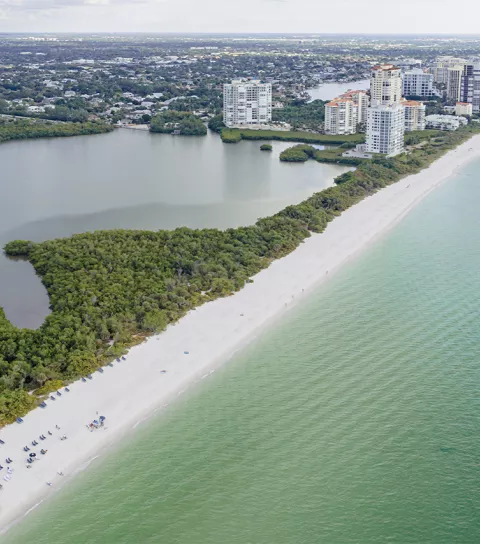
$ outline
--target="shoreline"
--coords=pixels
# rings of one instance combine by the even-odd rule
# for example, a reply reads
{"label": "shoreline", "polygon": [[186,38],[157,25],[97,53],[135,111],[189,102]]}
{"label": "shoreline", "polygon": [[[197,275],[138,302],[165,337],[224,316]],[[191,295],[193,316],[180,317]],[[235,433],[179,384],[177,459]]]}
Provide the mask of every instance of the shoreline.
{"label": "shoreline", "polygon": [[[177,323],[168,327],[166,331],[131,349],[125,360],[103,368],[104,372],[94,372],[92,380],[73,382],[57,401],[49,401],[46,409],[38,408],[26,415],[22,424],[15,423],[0,430],[0,438],[6,443],[0,446],[1,483],[3,488],[0,492],[0,535],[90,464],[98,456],[187,389],[192,384],[206,377],[269,326],[311,290],[330,277],[337,269],[357,255],[396,224],[429,193],[470,161],[480,157],[480,134],[447,153],[418,174],[411,175],[365,199],[335,218],[322,234],[314,234],[287,256],[274,262],[255,276],[254,281],[233,295],[207,303],[190,312]],[[107,416],[105,427],[90,432],[86,425],[101,415]],[[32,470],[27,470],[25,460],[30,452],[36,452],[40,460],[33,463]],[[3,481],[9,466],[13,469],[11,481]],[[7,457],[14,459],[11,465],[4,463]],[[49,451],[46,455],[39,454],[42,447]],[[27,444],[31,449],[27,454],[22,450]],[[39,435],[45,435],[47,440],[39,441]],[[39,446],[30,445],[35,438]],[[59,440],[66,433],[68,440]]]}

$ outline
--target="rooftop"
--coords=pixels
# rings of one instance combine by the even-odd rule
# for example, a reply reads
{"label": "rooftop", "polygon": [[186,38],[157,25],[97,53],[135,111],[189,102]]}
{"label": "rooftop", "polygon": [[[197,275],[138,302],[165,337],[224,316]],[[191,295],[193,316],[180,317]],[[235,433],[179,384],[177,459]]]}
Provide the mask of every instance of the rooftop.
{"label": "rooftop", "polygon": [[402,100],[402,105],[409,107],[419,106],[423,106],[424,105],[423,102],[412,100]]}
{"label": "rooftop", "polygon": [[401,69],[395,66],[396,65],[388,64],[383,64],[381,65],[377,65],[372,67],[372,70],[375,71],[386,71],[399,70]]}
{"label": "rooftop", "polygon": [[334,107],[340,105],[338,104],[347,103],[353,103],[353,101],[349,98],[347,98],[339,97],[326,104],[326,106]]}

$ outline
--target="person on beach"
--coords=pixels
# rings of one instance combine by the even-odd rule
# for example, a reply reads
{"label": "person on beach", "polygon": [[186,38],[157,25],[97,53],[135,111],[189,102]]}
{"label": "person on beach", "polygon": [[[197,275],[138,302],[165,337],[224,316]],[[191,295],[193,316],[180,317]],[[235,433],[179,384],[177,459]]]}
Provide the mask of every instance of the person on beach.
{"label": "person on beach", "polygon": [[58,471],[57,474],[61,476],[64,476],[64,473],[62,471]]}
{"label": "person on beach", "polygon": [[60,427],[57,425],[55,425],[55,428],[58,430],[60,430]]}
{"label": "person on beach", "polygon": [[52,483],[50,482],[46,482],[46,483],[48,486],[52,486]]}

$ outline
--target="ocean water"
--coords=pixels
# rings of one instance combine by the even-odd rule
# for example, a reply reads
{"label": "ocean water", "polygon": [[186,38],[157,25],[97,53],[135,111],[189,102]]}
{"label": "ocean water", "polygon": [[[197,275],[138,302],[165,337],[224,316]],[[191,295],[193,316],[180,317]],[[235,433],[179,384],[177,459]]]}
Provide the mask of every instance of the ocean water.
{"label": "ocean water", "polygon": [[105,544],[217,544],[480,543],[480,211],[480,162],[475,162],[432,193],[399,224],[229,362],[176,403],[135,430],[114,452],[106,453],[63,490],[33,512],[2,539],[4,543]]}

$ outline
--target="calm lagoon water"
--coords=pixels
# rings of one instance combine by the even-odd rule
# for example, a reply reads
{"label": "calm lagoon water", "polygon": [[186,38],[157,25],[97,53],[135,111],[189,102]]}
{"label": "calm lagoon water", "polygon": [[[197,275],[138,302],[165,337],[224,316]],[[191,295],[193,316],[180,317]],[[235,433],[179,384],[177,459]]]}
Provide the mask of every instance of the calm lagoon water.
{"label": "calm lagoon water", "polygon": [[[296,203],[331,184],[334,177],[345,171],[344,167],[321,165],[312,161],[302,165],[280,163],[278,154],[292,143],[273,142],[273,151],[269,153],[259,151],[261,142],[241,142],[235,145],[223,144],[218,135],[210,133],[207,137],[175,137],[133,130],[117,130],[112,134],[4,143],[0,147],[0,162],[2,166],[0,212],[0,246],[13,239],[44,240],[92,230],[113,228],[170,229],[181,226],[196,228],[213,227],[224,228],[255,223],[257,218],[275,213],[287,205]],[[9,260],[0,254],[0,305],[14,324],[25,327],[39,327],[48,311],[48,296],[28,263]]]}
{"label": "calm lagoon water", "polygon": [[320,99],[321,100],[331,100],[337,97],[341,94],[349,90],[355,89],[356,90],[367,90],[370,86],[370,79],[362,80],[343,83],[326,83],[322,84],[317,87],[309,89],[307,91],[312,100]]}
{"label": "calm lagoon water", "polygon": [[94,462],[85,473],[34,512],[4,538],[5,544],[86,544],[159,544],[247,544],[450,543],[472,544],[480,542],[480,217],[477,204],[480,198],[480,162],[476,162],[427,197],[399,225],[302,302],[273,327],[194,390],[140,428],[119,449]]}

